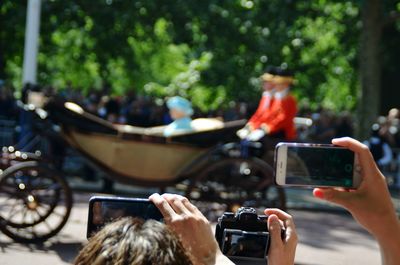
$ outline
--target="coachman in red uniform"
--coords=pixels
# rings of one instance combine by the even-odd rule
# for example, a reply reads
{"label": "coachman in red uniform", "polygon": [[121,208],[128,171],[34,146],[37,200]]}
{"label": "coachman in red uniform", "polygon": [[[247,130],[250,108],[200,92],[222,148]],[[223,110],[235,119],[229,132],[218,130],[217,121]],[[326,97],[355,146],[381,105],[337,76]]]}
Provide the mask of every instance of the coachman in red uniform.
{"label": "coachman in red uniform", "polygon": [[295,98],[290,93],[290,87],[293,82],[293,76],[291,72],[280,68],[275,68],[265,73],[262,77],[264,91],[263,96],[256,111],[244,128],[238,131],[239,137],[252,141],[257,141],[266,135],[270,137],[278,138],[290,141],[295,140],[297,136],[294,121],[297,111],[297,103]]}

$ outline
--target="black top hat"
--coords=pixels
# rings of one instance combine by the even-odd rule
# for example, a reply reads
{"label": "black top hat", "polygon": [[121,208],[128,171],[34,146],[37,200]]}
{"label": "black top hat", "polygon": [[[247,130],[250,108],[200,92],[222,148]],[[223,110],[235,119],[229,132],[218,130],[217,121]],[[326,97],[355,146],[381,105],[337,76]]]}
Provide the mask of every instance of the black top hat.
{"label": "black top hat", "polygon": [[276,76],[289,77],[293,77],[293,72],[288,69],[284,69],[280,67],[276,67],[275,70],[275,74]]}

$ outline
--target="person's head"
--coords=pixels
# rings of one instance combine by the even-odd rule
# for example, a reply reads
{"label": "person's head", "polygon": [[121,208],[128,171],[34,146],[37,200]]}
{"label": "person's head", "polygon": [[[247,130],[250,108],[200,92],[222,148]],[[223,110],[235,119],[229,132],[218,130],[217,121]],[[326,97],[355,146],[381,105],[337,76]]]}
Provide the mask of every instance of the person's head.
{"label": "person's head", "polygon": [[169,108],[172,119],[177,120],[175,119],[180,119],[185,117],[189,117],[193,114],[193,110],[190,102],[184,98],[177,96],[168,99],[167,103],[167,107]]}
{"label": "person's head", "polygon": [[265,70],[265,72],[260,78],[262,83],[262,87],[264,91],[268,91],[269,92],[273,90],[274,88],[274,84],[273,80],[275,75],[276,75],[276,67],[270,66]]}
{"label": "person's head", "polygon": [[276,70],[276,74],[274,76],[273,81],[275,89],[277,92],[282,91],[286,89],[292,85],[294,80],[293,77],[293,73],[287,69],[283,69],[283,68],[278,67],[274,70]]}
{"label": "person's head", "polygon": [[392,120],[397,119],[399,119],[400,117],[400,110],[397,108],[393,108],[389,110],[388,115],[388,119],[392,121]]}
{"label": "person's head", "polygon": [[88,264],[97,265],[111,265],[115,264],[136,265],[181,265],[192,264],[189,257],[176,234],[173,232],[164,224],[154,220],[149,220],[145,221],[137,218],[126,217],[107,225],[93,236],[80,252],[76,258],[74,264],[77,265],[84,265]]}

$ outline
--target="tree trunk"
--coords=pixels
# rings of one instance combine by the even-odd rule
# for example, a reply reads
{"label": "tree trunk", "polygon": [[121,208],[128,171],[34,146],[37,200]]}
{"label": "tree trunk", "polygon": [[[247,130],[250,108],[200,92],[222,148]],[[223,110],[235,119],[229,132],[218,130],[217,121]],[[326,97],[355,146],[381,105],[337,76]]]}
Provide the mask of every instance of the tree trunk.
{"label": "tree trunk", "polygon": [[381,82],[380,48],[380,44],[382,32],[382,21],[383,17],[382,10],[382,4],[381,0],[365,0],[363,2],[361,14],[362,18],[362,28],[360,42],[360,48],[359,67],[361,82],[361,91],[359,96],[358,113],[359,120],[358,135],[358,139],[366,139],[370,133],[370,127],[376,120],[379,114]]}
{"label": "tree trunk", "polygon": [[[6,79],[5,66],[6,68],[5,57],[5,50],[6,52],[5,45],[5,41],[4,34],[1,34],[0,32],[0,79]],[[1,17],[0,20],[0,29],[3,24],[4,26],[4,24]]]}
{"label": "tree trunk", "polygon": [[6,79],[5,68],[5,63],[4,52],[3,54],[4,50],[4,49],[1,48],[1,45],[0,48],[0,79],[6,80],[4,79]]}

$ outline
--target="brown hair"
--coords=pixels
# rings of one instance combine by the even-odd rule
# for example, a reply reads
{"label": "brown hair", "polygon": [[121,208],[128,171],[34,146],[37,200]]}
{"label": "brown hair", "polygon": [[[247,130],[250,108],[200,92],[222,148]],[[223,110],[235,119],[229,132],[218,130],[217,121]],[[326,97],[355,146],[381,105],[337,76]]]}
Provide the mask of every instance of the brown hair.
{"label": "brown hair", "polygon": [[76,258],[74,264],[79,265],[93,264],[94,265],[176,265],[183,265],[192,264],[189,257],[176,234],[169,229],[165,224],[152,220],[144,221],[141,219],[126,217],[107,225],[101,230],[93,236],[80,252]]}

